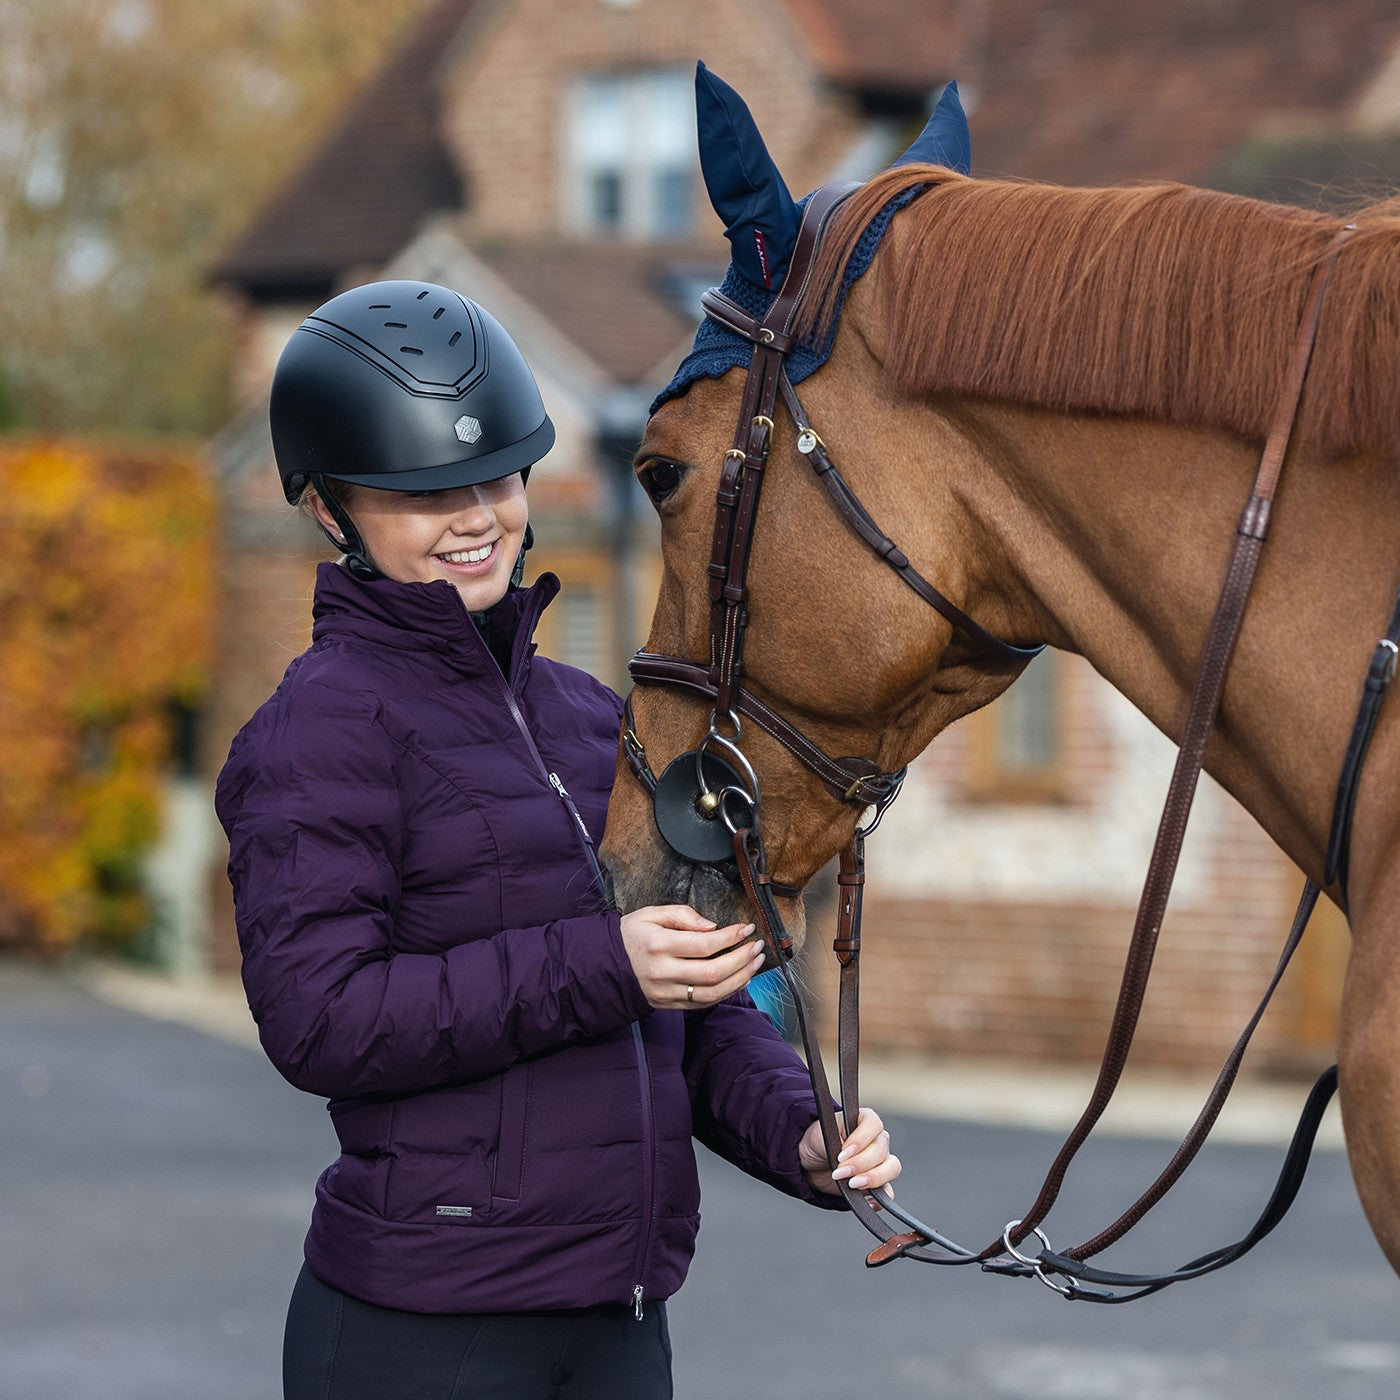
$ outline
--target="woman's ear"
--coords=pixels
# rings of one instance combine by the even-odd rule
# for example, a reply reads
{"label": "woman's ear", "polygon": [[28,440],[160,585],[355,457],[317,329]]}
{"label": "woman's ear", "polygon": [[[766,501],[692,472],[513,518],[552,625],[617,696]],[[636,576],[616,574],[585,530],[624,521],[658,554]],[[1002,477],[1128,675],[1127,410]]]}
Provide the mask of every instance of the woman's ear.
{"label": "woman's ear", "polygon": [[308,487],[303,498],[304,503],[316,521],[341,549],[347,547],[339,527],[315,487]]}

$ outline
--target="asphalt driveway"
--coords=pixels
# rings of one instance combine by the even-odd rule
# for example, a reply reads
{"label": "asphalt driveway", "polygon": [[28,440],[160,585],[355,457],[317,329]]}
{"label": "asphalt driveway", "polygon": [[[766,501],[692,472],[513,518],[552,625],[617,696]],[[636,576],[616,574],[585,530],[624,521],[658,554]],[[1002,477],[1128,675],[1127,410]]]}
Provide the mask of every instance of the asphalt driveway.
{"label": "asphalt driveway", "polygon": [[[180,1024],[153,1019],[96,999],[70,977],[0,961],[0,1400],[277,1400],[281,1317],[297,1269],[314,1178],[333,1154],[333,1137],[320,1104],[288,1087],[255,1050]],[[1038,1284],[905,1263],[870,1272],[861,1265],[867,1238],[854,1224],[786,1201],[710,1157],[704,1161],[705,1211],[699,1259],[672,1309],[678,1400],[822,1400],[826,1397],[1113,1400],[1390,1400],[1400,1392],[1400,1289],[1366,1230],[1341,1153],[1320,1152],[1292,1216],[1253,1256],[1223,1273],[1123,1309],[1064,1303]],[[979,1240],[1027,1203],[1058,1139],[1027,1129],[896,1114],[891,1121],[907,1168],[900,1195],[952,1236]],[[1209,1149],[1176,1202],[1115,1260],[1124,1268],[1174,1264],[1243,1233],[1271,1186],[1279,1155],[1275,1147],[1224,1145]],[[1103,1223],[1163,1165],[1170,1144],[1123,1136],[1088,1150],[1056,1217],[1057,1244]]]}

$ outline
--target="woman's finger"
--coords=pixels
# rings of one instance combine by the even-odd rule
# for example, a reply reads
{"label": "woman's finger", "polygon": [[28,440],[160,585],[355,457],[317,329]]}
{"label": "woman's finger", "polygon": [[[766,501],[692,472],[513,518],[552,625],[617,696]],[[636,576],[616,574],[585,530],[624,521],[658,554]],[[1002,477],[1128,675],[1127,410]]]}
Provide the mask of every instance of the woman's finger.
{"label": "woman's finger", "polygon": [[884,1131],[883,1121],[873,1109],[861,1108],[855,1128],[845,1137],[842,1150],[838,1157],[838,1162],[844,1162],[862,1152],[878,1139]]}
{"label": "woman's finger", "polygon": [[[853,1190],[872,1190],[886,1188],[901,1174],[902,1166],[897,1156],[890,1154],[879,1166],[851,1178],[850,1185]],[[893,1195],[893,1191],[889,1189],[888,1194]]]}
{"label": "woman's finger", "polygon": [[878,1168],[890,1155],[889,1133],[883,1133],[876,1141],[864,1150],[838,1162],[835,1175],[842,1179],[851,1178],[863,1172]]}
{"label": "woman's finger", "polygon": [[683,1007],[711,1006],[742,989],[763,966],[762,944],[747,944],[717,959],[687,963],[682,961],[675,985],[679,988],[676,1004]]}
{"label": "woman's finger", "polygon": [[748,968],[751,962],[762,955],[762,944],[750,940],[710,958],[697,958],[669,957],[658,963],[658,974],[682,985],[689,983],[699,987],[713,988],[730,979],[735,973]]}

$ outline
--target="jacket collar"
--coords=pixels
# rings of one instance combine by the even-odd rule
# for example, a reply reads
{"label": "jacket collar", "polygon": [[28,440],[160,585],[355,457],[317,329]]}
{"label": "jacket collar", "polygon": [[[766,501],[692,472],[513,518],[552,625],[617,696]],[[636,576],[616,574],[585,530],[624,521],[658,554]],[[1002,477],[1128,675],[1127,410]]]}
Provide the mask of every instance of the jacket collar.
{"label": "jacket collar", "polygon": [[[447,581],[400,583],[386,578],[358,579],[340,564],[324,562],[318,565],[313,613],[313,642],[335,637],[352,637],[401,650],[440,653],[457,669],[472,673],[496,667],[491,652],[453,585]],[[551,573],[543,573],[530,587],[510,591],[498,606],[494,624],[511,639],[509,676],[513,685],[520,685],[535,648],[531,640],[541,613],[559,591],[559,580]]]}

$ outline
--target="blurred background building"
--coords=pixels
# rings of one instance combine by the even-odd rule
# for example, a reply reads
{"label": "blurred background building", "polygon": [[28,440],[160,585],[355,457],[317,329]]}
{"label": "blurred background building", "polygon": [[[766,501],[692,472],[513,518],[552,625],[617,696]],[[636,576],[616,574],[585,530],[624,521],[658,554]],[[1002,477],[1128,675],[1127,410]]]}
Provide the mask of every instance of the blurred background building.
{"label": "blurred background building", "polygon": [[[231,970],[238,961],[220,842],[206,799],[230,739],[308,640],[310,581],[324,544],[280,496],[266,426],[266,389],[280,346],[309,309],[349,284],[396,275],[443,282],[487,303],[513,331],[539,378],[560,442],[530,480],[538,543],[529,563],[564,580],[539,636],[544,650],[623,686],[626,656],[643,641],[658,576],[655,523],[625,469],[652,396],[690,345],[702,290],[721,277],[728,250],[705,196],[695,156],[692,73],[698,57],[745,95],[793,192],[881,169],[908,144],[946,80],[957,77],[972,124],[975,173],[1093,185],[1164,177],[1285,201],[1348,207],[1400,185],[1400,9],[1388,0],[1186,0],[1167,6],[1131,0],[545,0],[403,0],[371,50],[321,65],[318,134],[289,156],[264,134],[228,235],[201,265],[233,337],[228,419],[207,444],[219,520],[213,671],[186,754],[179,819],[168,822],[160,869],[182,912],[174,961]],[[920,761],[873,847],[867,908],[865,1041],[885,1049],[1079,1061],[1099,1052],[1174,750],[1076,657],[1045,655],[1003,700],[944,735]],[[1301,877],[1234,802],[1208,782],[1198,804],[1139,1040],[1144,1063],[1190,1067],[1215,1062],[1253,1007],[1284,934]],[[1331,1053],[1346,928],[1328,906],[1299,956],[1299,967],[1258,1037],[1257,1066],[1307,1068]],[[136,45],[159,45],[154,3],[97,6],[136,29]],[[825,985],[825,958],[815,955],[811,979]]]}

